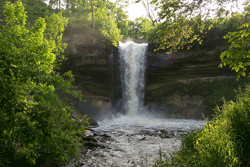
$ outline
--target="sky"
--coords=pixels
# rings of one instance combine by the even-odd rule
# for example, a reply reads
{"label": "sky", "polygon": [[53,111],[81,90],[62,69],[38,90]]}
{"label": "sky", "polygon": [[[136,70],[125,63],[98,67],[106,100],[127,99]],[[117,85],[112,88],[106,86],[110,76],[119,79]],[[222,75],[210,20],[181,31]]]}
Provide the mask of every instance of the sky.
{"label": "sky", "polygon": [[[126,10],[130,20],[135,20],[135,18],[140,17],[147,17],[146,9],[144,7],[141,2],[139,3],[130,3],[130,5]],[[115,0],[110,0],[111,2],[115,2]],[[44,1],[47,3],[48,3],[48,0]]]}
{"label": "sky", "polygon": [[[147,13],[146,10],[141,2],[137,3],[134,3],[130,2],[130,5],[126,8],[128,9],[123,9],[128,12],[127,13],[129,17],[129,19],[133,21],[134,20],[136,19],[134,18],[143,17],[147,17]],[[117,0],[110,0],[111,2],[115,2]],[[240,0],[239,2],[241,2]]]}
{"label": "sky", "polygon": [[131,3],[127,10],[128,11],[127,15],[128,14],[130,20],[134,20],[135,18],[144,16],[145,18],[147,15],[146,10],[142,4],[143,3],[135,3],[137,4]]}

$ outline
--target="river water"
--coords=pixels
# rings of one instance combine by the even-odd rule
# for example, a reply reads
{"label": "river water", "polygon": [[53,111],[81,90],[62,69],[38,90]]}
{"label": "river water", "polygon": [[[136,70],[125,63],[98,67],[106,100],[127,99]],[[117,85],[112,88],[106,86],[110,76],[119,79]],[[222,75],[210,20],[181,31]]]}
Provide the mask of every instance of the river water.
{"label": "river water", "polygon": [[146,59],[146,55],[148,44],[137,44],[131,41],[126,43],[119,43],[119,48],[120,75],[122,86],[122,93],[123,105],[122,109],[126,115],[123,115],[110,117],[98,122],[99,127],[90,129],[92,130],[85,133],[93,141],[88,144],[92,146],[88,149],[84,149],[80,159],[80,166],[87,167],[133,167],[152,166],[160,155],[167,155],[179,149],[181,145],[180,137],[183,135],[188,133],[193,130],[197,130],[202,127],[204,121],[181,119],[170,119],[162,118],[159,114],[157,118],[155,114],[145,114],[148,113],[154,113],[152,112],[145,112],[147,108],[143,105],[144,97]]}
{"label": "river water", "polygon": [[185,119],[171,119],[155,118],[148,116],[143,116],[142,115],[133,117],[123,116],[115,117],[98,122],[99,127],[93,128],[93,132],[89,133],[99,142],[99,147],[86,150],[80,159],[81,166],[86,167],[132,167],[136,166],[140,167],[145,166],[145,167],[152,166],[157,158],[159,158],[161,152],[162,155],[166,155],[179,149],[181,142],[180,137],[183,135],[188,133],[193,130],[197,130],[204,125],[204,121],[191,120]]}

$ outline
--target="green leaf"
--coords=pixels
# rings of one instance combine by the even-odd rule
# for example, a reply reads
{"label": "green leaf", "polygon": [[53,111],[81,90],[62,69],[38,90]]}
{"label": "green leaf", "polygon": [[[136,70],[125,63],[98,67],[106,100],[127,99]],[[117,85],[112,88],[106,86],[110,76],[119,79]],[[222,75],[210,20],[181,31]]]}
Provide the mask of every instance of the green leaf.
{"label": "green leaf", "polygon": [[240,74],[243,76],[247,75],[245,73],[245,72],[242,71]]}
{"label": "green leaf", "polygon": [[223,59],[226,55],[227,51],[225,51],[220,54],[220,58]]}

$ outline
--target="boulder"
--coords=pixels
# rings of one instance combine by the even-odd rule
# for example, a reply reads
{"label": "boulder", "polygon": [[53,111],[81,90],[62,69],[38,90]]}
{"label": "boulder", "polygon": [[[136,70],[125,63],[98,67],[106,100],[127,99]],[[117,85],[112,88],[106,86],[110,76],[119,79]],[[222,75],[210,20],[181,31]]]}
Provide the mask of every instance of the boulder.
{"label": "boulder", "polygon": [[90,125],[90,127],[98,127],[99,126],[96,120],[90,117],[90,119],[88,121]]}

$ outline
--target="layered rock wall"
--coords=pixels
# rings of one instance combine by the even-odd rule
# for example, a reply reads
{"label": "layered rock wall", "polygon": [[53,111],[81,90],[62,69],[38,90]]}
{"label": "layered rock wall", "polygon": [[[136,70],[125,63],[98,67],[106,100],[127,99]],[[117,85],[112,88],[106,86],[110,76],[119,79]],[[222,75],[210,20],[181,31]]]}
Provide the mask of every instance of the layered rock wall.
{"label": "layered rock wall", "polygon": [[[187,118],[201,118],[203,113],[207,113],[206,101],[206,97],[213,92],[203,93],[207,91],[202,89],[202,82],[213,81],[214,79],[225,80],[234,78],[235,74],[230,70],[226,68],[221,69],[217,68],[220,62],[219,54],[227,48],[219,46],[215,49],[211,50],[188,50],[182,51],[168,55],[163,51],[154,52],[155,46],[149,44],[148,49],[148,60],[146,74],[146,90],[145,104],[148,105],[155,104],[168,113],[173,115],[177,114]],[[62,71],[71,70],[75,76],[77,85],[83,90],[85,91],[85,97],[91,102],[97,102],[98,104],[91,103],[91,105],[99,106],[98,102],[104,104],[110,103],[108,104],[119,111],[122,104],[122,95],[119,64],[118,53],[118,49],[109,44],[104,42],[96,37],[94,39],[83,41],[84,35],[74,35],[71,39],[70,36],[66,36],[64,40],[69,46],[65,53],[68,59],[63,65]],[[178,83],[190,83],[199,80],[200,84],[200,91],[189,93],[172,90],[172,86]]]}

